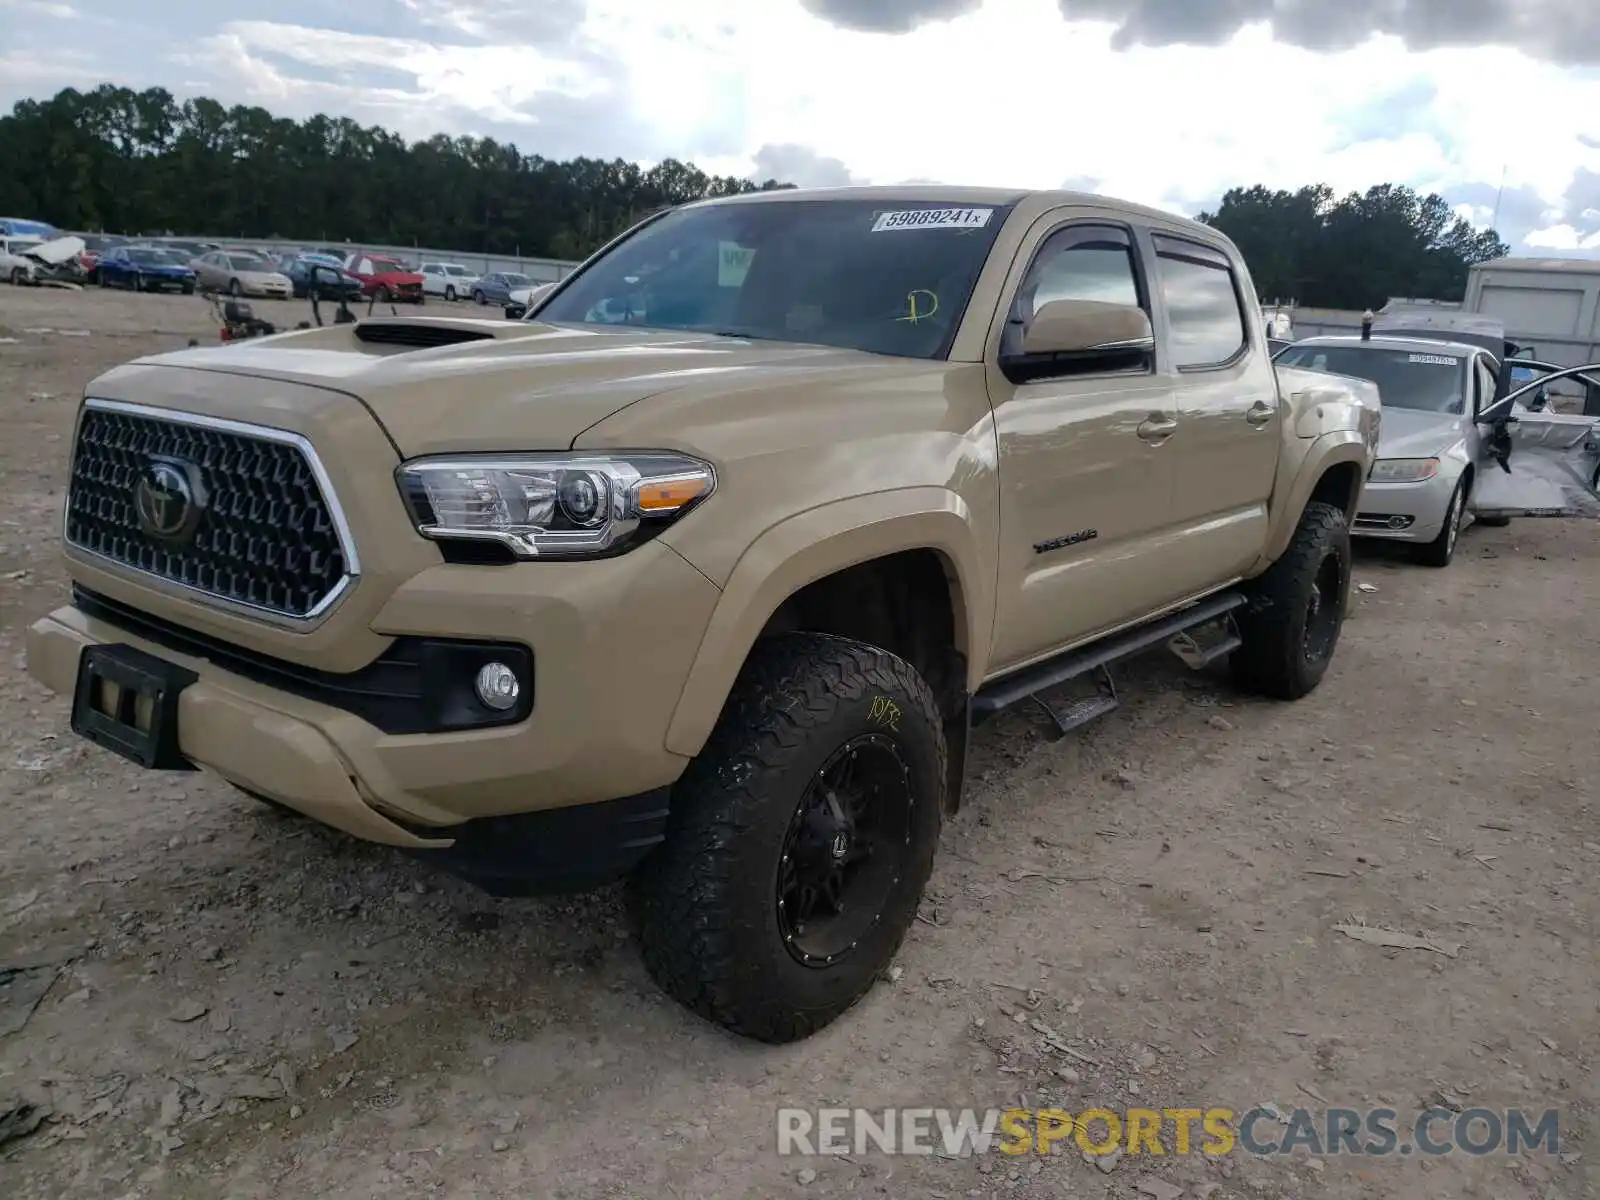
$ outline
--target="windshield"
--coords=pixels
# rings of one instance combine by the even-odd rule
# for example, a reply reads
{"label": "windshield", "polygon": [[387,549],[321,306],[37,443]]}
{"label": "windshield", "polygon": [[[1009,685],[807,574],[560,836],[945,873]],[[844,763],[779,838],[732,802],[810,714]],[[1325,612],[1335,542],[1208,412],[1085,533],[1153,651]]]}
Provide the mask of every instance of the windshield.
{"label": "windshield", "polygon": [[137,263],[149,265],[170,265],[165,258],[163,251],[149,248],[133,248],[126,251],[129,260]]}
{"label": "windshield", "polygon": [[1378,386],[1382,406],[1432,412],[1459,414],[1465,411],[1468,388],[1468,359],[1448,351],[1438,353],[1369,346],[1338,346],[1295,344],[1274,359],[1283,365],[1352,376],[1370,381]]}
{"label": "windshield", "polygon": [[189,256],[181,251],[169,249],[158,251],[163,261],[170,265],[183,266],[188,266],[190,261]]}
{"label": "windshield", "polygon": [[452,276],[466,276],[470,274],[465,267],[451,264],[444,267],[445,274]]}
{"label": "windshield", "polygon": [[539,310],[538,320],[551,323],[624,324],[834,346],[916,358],[943,357],[1006,212],[1002,209],[858,200],[786,200],[715,205],[675,211],[657,219],[585,268]]}
{"label": "windshield", "polygon": [[517,273],[504,273],[500,277],[505,284],[510,287],[521,287],[530,283],[529,278],[525,275]]}

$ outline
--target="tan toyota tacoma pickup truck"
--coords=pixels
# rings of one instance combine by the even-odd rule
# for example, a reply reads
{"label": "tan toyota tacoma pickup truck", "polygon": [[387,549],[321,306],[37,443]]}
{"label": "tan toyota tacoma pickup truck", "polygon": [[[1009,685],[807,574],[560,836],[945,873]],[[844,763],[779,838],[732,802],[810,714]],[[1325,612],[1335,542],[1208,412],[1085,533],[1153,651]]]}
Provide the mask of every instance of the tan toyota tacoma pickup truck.
{"label": "tan toyota tacoma pickup truck", "polygon": [[1378,406],[1370,383],[1272,367],[1251,278],[1230,240],[1201,224],[1100,196],[948,188],[783,191],[700,203],[657,214],[605,247],[517,321],[463,317],[385,317],[138,359],[90,383],[74,431],[63,535],[72,600],[30,628],[29,671],[71,700],[74,731],[151,769],[208,769],[242,789],[358,836],[427,857],[499,894],[592,887],[626,875],[647,967],[667,991],[704,1017],[768,1042],[805,1037],[850,1007],[891,960],[915,916],[946,816],[958,807],[970,727],[1013,702],[1036,698],[1065,730],[1115,705],[1106,668],[1120,657],[1165,643],[1194,667],[1227,658],[1241,687],[1287,700],[1310,692],[1328,669],[1348,600],[1350,514],[1375,452]]}

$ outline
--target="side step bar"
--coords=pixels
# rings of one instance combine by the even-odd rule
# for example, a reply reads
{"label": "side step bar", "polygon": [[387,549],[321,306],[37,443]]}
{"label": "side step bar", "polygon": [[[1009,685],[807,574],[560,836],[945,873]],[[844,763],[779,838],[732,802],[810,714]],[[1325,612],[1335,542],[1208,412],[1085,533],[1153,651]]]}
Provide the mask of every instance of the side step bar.
{"label": "side step bar", "polygon": [[[982,688],[972,699],[972,723],[979,724],[997,713],[1044,690],[1105,668],[1110,664],[1230,614],[1247,603],[1243,592],[1229,591],[1214,595],[1183,609],[1033,665]],[[1193,639],[1172,648],[1187,664],[1198,669],[1239,647],[1238,635],[1231,633],[1219,643],[1202,650]],[[1115,692],[1090,699],[1085,709],[1093,708],[1091,718],[1116,707]],[[1076,711],[1061,716],[1075,717]],[[1085,722],[1078,719],[1071,727]]]}

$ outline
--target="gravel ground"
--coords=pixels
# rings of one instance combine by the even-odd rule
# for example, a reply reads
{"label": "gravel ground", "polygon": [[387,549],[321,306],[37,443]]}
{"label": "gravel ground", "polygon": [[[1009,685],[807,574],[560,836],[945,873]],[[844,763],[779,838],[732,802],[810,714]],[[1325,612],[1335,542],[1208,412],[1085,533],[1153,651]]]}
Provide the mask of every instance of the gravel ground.
{"label": "gravel ground", "polygon": [[[266,808],[208,777],[147,775],[72,737],[66,707],[23,673],[25,624],[65,599],[57,536],[73,407],[87,380],[121,360],[216,333],[199,298],[0,289],[0,542],[0,968],[46,965],[0,986],[0,1032],[32,980],[48,988],[22,1029],[0,1034],[0,1140],[8,1098],[49,1107],[45,1122],[0,1147],[0,1192],[9,1197],[775,1197],[779,1196],[1552,1198],[1597,1195],[1600,1020],[1595,877],[1600,871],[1592,670],[1600,654],[1600,559],[1591,524],[1532,520],[1466,533],[1456,565],[1442,572],[1363,552],[1355,605],[1329,679],[1298,705],[1260,704],[1154,654],[1120,673],[1125,707],[1082,733],[1054,741],[1040,714],[1019,709],[979,732],[967,806],[949,825],[928,899],[892,975],[840,1022],[804,1044],[774,1049],[734,1040],[663,999],[641,970],[614,893],[557,901],[495,901],[412,861]],[[1081,1154],[779,1158],[774,1145],[779,1106],[1001,1106],[1232,1107],[1559,1108],[1560,1155],[1145,1155],[1091,1166]],[[1377,946],[1335,930],[1349,921],[1425,936],[1435,950]],[[268,319],[302,320],[304,304],[261,304]]]}

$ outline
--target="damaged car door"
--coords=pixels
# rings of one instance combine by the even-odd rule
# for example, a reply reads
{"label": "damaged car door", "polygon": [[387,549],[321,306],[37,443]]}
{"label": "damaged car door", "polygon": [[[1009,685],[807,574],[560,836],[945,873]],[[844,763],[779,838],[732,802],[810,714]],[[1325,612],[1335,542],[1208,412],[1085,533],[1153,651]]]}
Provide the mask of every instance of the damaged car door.
{"label": "damaged car door", "polygon": [[1481,458],[1473,505],[1476,516],[1495,518],[1548,516],[1600,518],[1600,412],[1589,402],[1583,414],[1553,412],[1541,402],[1537,409],[1530,406],[1545,394],[1549,384],[1568,378],[1584,385],[1589,398],[1600,396],[1600,362],[1570,368],[1520,357],[1515,361],[1516,373],[1527,381],[1513,386],[1508,375],[1506,385],[1498,388],[1495,399],[1475,415],[1482,433]]}

